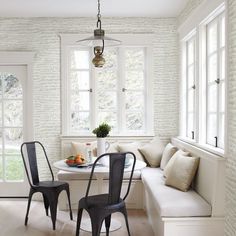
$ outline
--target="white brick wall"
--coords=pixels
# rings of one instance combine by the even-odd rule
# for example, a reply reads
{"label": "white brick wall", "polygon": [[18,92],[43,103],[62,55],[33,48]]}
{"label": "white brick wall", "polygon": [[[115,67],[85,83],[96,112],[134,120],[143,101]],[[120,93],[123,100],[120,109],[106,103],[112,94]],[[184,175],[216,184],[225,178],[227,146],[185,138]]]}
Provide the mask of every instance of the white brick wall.
{"label": "white brick wall", "polygon": [[[178,22],[180,26],[184,21],[185,21],[195,8],[197,8],[203,1],[207,1],[207,0],[189,0],[186,5],[182,12],[180,14],[178,18]],[[212,1],[213,0],[209,0],[208,1]]]}
{"label": "white brick wall", "polygon": [[[97,19],[91,18],[0,18],[0,50],[27,50],[36,52],[36,57],[34,63],[33,77],[34,85],[33,89],[34,101],[34,123],[35,139],[42,141],[45,145],[52,162],[60,158],[60,141],[59,137],[61,132],[60,81],[60,41],[58,35],[60,33],[92,33]],[[178,53],[177,24],[175,18],[166,19],[146,18],[109,18],[103,20],[103,27],[107,32],[124,33],[140,32],[145,33],[154,32],[154,86],[154,93],[155,133],[160,135],[163,139],[167,139],[178,134]],[[43,176],[47,175],[47,172],[42,165]]]}

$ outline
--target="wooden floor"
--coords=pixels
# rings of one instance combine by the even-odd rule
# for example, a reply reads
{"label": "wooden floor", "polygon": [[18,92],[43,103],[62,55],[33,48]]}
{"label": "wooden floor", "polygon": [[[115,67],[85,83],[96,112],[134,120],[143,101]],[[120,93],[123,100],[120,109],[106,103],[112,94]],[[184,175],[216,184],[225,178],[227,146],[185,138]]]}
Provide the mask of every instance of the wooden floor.
{"label": "wooden floor", "polygon": [[[75,236],[76,212],[74,212],[74,221],[69,221],[69,212],[59,211],[58,210],[56,230],[54,232],[52,229],[51,219],[45,215],[43,204],[40,202],[32,202],[29,217],[28,225],[26,228],[24,225],[24,219],[26,211],[27,201],[0,201],[0,236],[67,236]],[[128,210],[130,230],[132,236],[153,236],[153,233],[151,227],[147,221],[147,217],[144,211],[140,210]],[[116,231],[110,233],[111,236],[124,236],[128,235],[126,230],[125,223],[121,214],[115,214],[112,216],[116,219],[120,220],[122,224],[122,228]],[[80,236],[87,236],[91,235],[91,233],[80,230]],[[84,214],[83,218],[85,219],[88,216]]]}

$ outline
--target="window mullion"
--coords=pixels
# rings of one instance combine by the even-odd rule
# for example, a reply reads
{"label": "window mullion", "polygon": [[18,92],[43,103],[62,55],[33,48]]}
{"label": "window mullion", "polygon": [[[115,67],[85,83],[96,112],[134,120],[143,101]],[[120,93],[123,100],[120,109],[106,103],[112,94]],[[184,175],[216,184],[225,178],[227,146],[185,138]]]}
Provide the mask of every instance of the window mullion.
{"label": "window mullion", "polygon": [[[96,126],[98,122],[98,110],[97,93],[98,95],[97,86],[97,78],[96,69],[90,64],[89,63],[90,67],[89,66],[90,73],[90,89],[92,89],[92,92],[90,92],[90,109],[89,113],[90,121],[90,132],[92,135],[92,131]],[[93,51],[94,50],[90,49],[90,61],[92,61],[93,57]]]}
{"label": "window mullion", "polygon": [[125,101],[125,93],[127,92],[123,92],[122,89],[125,88],[125,60],[124,51],[125,51],[124,47],[120,47],[119,49],[118,62],[118,68],[120,68],[118,71],[118,132],[119,134],[124,133],[125,133],[126,128],[125,125],[126,120]]}

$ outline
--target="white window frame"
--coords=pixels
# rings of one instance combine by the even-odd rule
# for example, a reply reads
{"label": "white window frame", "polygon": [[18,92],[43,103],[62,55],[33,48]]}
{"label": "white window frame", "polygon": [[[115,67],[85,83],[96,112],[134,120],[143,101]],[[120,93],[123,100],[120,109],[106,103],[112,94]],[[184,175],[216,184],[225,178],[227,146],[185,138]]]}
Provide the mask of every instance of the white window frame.
{"label": "white window frame", "polygon": [[[147,78],[146,82],[145,97],[147,99],[145,102],[146,105],[145,110],[146,128],[145,132],[119,132],[111,135],[116,136],[154,136],[153,119],[154,121],[153,112],[153,85],[152,87],[153,75],[152,46],[153,34],[133,34],[129,35],[125,34],[115,34],[113,37],[122,41],[122,44],[120,48],[120,52],[122,53],[122,47],[146,47],[146,60],[147,64],[145,73]],[[70,116],[69,118],[70,111],[69,88],[70,90],[69,83],[68,73],[67,69],[69,64],[68,51],[70,48],[76,46],[76,42],[81,39],[85,38],[90,35],[84,34],[60,34],[61,42],[61,83],[62,105],[62,136],[93,136],[92,131],[85,132],[81,132],[78,134],[74,134],[70,132]],[[118,86],[120,86],[119,89],[118,100],[122,97],[120,94],[122,90],[122,84],[119,80]],[[94,105],[96,101],[95,95],[91,95],[91,106],[95,106]],[[92,116],[91,125],[91,129],[95,128],[96,124],[94,119]],[[91,86],[96,89],[96,85],[93,80]],[[120,116],[119,123],[119,128],[123,123]],[[91,73],[95,73],[92,67],[91,69]],[[92,107],[90,108],[94,110],[96,108]],[[117,62],[124,64],[122,61]],[[122,75],[118,76],[123,79]],[[124,127],[121,128],[124,130]]]}
{"label": "white window frame", "polygon": [[[224,155],[225,150],[221,148],[217,147],[217,148],[207,144],[206,141],[206,108],[206,89],[207,73],[206,36],[206,25],[214,19],[218,17],[224,13],[227,18],[226,13],[225,5],[223,1],[219,0],[219,3],[213,2],[208,3],[204,2],[189,18],[188,22],[191,22],[191,25],[186,22],[180,26],[179,31],[181,38],[182,36],[181,45],[181,94],[184,96],[180,98],[180,139],[207,150],[222,156]],[[198,98],[196,102],[197,107],[196,108],[197,113],[196,118],[196,140],[192,140],[186,137],[186,119],[184,114],[186,114],[186,101],[183,100],[186,99],[185,85],[186,87],[186,76],[183,68],[186,63],[184,56],[186,53],[186,48],[184,48],[184,42],[194,33],[196,34],[197,42],[197,53],[196,57],[197,65],[196,77],[197,79],[196,83],[197,87],[196,96]],[[226,94],[225,97],[225,127],[227,127],[227,99]],[[225,75],[225,94],[227,90],[227,73]],[[225,50],[225,61],[227,57],[227,50]],[[195,30],[193,30],[186,34],[191,27]],[[225,128],[224,132],[226,137],[227,128]],[[224,142],[224,146],[226,146],[226,139],[225,137]],[[225,70],[227,71],[226,64],[225,62]],[[227,48],[227,43],[224,47]]]}

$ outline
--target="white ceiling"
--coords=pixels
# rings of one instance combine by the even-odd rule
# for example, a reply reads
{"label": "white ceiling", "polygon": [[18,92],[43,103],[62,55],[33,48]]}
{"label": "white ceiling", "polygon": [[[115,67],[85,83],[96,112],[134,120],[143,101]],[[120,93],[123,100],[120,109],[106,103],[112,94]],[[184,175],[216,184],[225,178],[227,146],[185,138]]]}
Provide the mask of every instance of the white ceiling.
{"label": "white ceiling", "polygon": [[[97,10],[97,0],[0,0],[0,17],[83,17],[96,16]],[[102,16],[109,17],[173,17],[178,16],[181,11],[189,0],[101,0],[101,10]]]}

